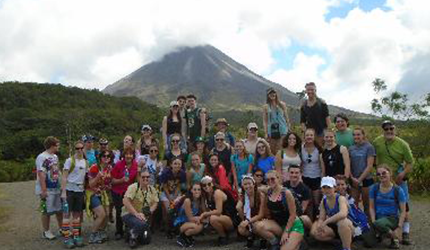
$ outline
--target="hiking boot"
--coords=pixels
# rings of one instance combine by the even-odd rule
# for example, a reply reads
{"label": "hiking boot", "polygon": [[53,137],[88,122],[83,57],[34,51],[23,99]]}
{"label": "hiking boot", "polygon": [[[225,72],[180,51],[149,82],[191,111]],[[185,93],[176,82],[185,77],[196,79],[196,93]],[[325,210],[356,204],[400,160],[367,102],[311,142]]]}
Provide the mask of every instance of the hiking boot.
{"label": "hiking boot", "polygon": [[391,243],[389,246],[390,249],[398,249],[400,248],[400,244],[398,239],[393,239],[392,238]]}
{"label": "hiking boot", "polygon": [[224,246],[228,244],[228,240],[227,237],[218,237],[218,240],[217,245],[220,246]]}
{"label": "hiking boot", "polygon": [[254,237],[250,236],[246,238],[246,243],[245,248],[247,249],[251,249],[253,246],[254,241]]}
{"label": "hiking boot", "polygon": [[188,245],[188,247],[193,247],[195,243],[195,241],[193,237],[191,236],[186,236],[185,239]]}
{"label": "hiking boot", "polygon": [[184,236],[182,234],[177,236],[177,240],[176,241],[178,245],[185,248],[186,246],[187,248],[189,244],[188,243]]}
{"label": "hiking boot", "polygon": [[42,234],[42,238],[50,240],[53,240],[57,237],[53,234],[52,233],[52,232],[48,230],[48,231],[43,232]]}
{"label": "hiking boot", "polygon": [[106,231],[104,230],[100,230],[99,233],[99,235],[101,239],[103,242],[108,241],[109,237],[108,239],[108,235]]}
{"label": "hiking boot", "polygon": [[404,245],[412,245],[412,241],[410,240],[409,233],[403,233],[402,235],[402,239],[401,244]]}
{"label": "hiking boot", "polygon": [[262,250],[267,250],[267,240],[263,239],[260,239],[260,244],[259,249]]}
{"label": "hiking boot", "polygon": [[99,244],[103,243],[103,240],[99,232],[95,232],[91,233],[89,240],[89,244]]}
{"label": "hiking boot", "polygon": [[134,238],[130,237],[129,242],[129,247],[132,248],[132,249],[137,247],[138,246],[138,242],[136,238]]}
{"label": "hiking boot", "polygon": [[66,240],[65,239],[64,244],[65,248],[70,249],[76,248],[75,247],[74,240],[71,238],[70,238]]}
{"label": "hiking boot", "polygon": [[76,247],[82,247],[84,246],[83,239],[81,236],[77,236],[73,238],[74,242],[74,243]]}

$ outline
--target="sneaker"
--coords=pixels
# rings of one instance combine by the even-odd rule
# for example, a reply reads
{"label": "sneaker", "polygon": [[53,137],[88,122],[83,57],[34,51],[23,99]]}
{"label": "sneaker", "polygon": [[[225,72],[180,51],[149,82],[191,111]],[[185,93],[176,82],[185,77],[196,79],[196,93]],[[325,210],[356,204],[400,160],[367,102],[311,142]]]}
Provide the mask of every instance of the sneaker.
{"label": "sneaker", "polygon": [[409,233],[403,233],[402,236],[402,241],[400,243],[403,245],[412,245],[412,241],[410,240]]}
{"label": "sneaker", "polygon": [[74,243],[76,247],[82,247],[84,246],[83,239],[81,236],[76,236],[74,239]]}
{"label": "sneaker", "polygon": [[184,237],[180,235],[178,236],[177,237],[176,243],[180,246],[183,247],[188,247],[188,243]]}
{"label": "sneaker", "polygon": [[390,249],[398,249],[400,248],[400,244],[398,239],[393,239],[392,238],[391,243],[389,246]]}
{"label": "sneaker", "polygon": [[251,236],[247,238],[245,248],[247,249],[251,249],[253,246],[254,240],[255,239]]}
{"label": "sneaker", "polygon": [[75,248],[74,240],[71,238],[70,238],[66,240],[65,239],[64,244],[67,249],[71,249]]}
{"label": "sneaker", "polygon": [[109,238],[107,232],[105,230],[101,230],[100,232],[99,230],[99,235],[101,239],[103,242],[108,241]]}
{"label": "sneaker", "polygon": [[121,240],[123,238],[123,234],[119,233],[115,233],[115,240]]}
{"label": "sneaker", "polygon": [[99,244],[103,243],[103,240],[100,233],[98,232],[94,232],[90,234],[89,243],[90,244]]}
{"label": "sneaker", "polygon": [[191,236],[186,236],[185,239],[188,245],[187,247],[193,247],[195,242],[194,238]]}
{"label": "sneaker", "polygon": [[136,238],[134,238],[130,237],[129,242],[129,247],[132,248],[132,249],[137,247],[138,246],[138,242]]}
{"label": "sneaker", "polygon": [[48,231],[43,232],[42,237],[42,238],[46,239],[51,240],[55,239],[57,237],[53,234],[52,233],[52,232],[48,230]]}
{"label": "sneaker", "polygon": [[267,250],[267,240],[263,239],[260,239],[260,244],[259,249],[262,250]]}
{"label": "sneaker", "polygon": [[218,237],[218,244],[216,245],[220,246],[224,246],[228,244],[228,240],[227,237]]}

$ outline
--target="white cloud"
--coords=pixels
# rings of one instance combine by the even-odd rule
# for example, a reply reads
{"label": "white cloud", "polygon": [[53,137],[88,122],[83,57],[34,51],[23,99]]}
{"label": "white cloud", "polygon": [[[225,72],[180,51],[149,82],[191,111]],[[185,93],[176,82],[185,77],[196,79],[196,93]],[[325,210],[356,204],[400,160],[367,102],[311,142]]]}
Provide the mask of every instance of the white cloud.
{"label": "white cloud", "polygon": [[[0,4],[0,55],[0,81],[11,80],[48,82],[58,81],[64,84],[90,88],[103,88],[145,64],[156,59],[182,45],[190,46],[211,43],[258,74],[262,74],[294,91],[302,90],[304,82],[312,80],[318,83],[320,95],[331,103],[363,111],[369,111],[369,100],[373,95],[370,83],[376,76],[385,79],[393,90],[401,80],[405,82],[406,65],[414,65],[414,60],[425,61],[430,52],[430,3],[420,0],[388,0],[386,4],[391,10],[387,12],[376,9],[370,12],[364,12],[356,8],[343,19],[335,18],[328,22],[324,20],[330,6],[342,6],[342,2],[351,3],[358,0],[317,0],[295,1],[276,0],[269,3],[260,1],[211,1],[187,0],[183,1],[155,0],[150,1],[130,0],[126,1],[112,0],[3,0]],[[273,56],[273,49],[287,50],[293,43],[325,51],[325,56],[297,53],[291,69],[274,68],[279,64]],[[361,94],[360,98],[347,98],[348,93]]]}

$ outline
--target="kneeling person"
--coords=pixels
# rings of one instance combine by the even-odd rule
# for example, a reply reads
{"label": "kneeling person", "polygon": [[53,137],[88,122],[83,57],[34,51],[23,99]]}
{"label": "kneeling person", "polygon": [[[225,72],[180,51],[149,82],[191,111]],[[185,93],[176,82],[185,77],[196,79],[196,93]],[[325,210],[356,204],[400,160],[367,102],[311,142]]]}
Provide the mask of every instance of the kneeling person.
{"label": "kneeling person", "polygon": [[149,220],[150,216],[157,208],[159,200],[157,191],[153,186],[149,185],[150,174],[145,168],[140,175],[139,181],[129,186],[124,196],[123,202],[124,206],[123,214],[125,214],[122,218],[129,231],[129,244],[131,248],[136,247],[140,242],[148,244],[150,239]]}

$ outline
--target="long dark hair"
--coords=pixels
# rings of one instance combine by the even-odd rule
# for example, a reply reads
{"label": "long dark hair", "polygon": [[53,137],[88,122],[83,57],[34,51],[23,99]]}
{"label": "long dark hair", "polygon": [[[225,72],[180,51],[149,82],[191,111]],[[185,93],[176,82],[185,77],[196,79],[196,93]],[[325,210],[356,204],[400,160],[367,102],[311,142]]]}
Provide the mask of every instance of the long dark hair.
{"label": "long dark hair", "polygon": [[[245,181],[247,179],[252,181],[254,185],[254,197],[253,195],[254,201],[254,205],[251,209],[253,208],[259,210],[260,205],[261,201],[260,198],[262,193],[261,192],[258,188],[254,180],[250,178],[246,178],[242,180],[242,184],[243,186],[243,181]],[[242,197],[242,202],[244,206],[244,204],[246,192],[242,185],[241,197]]]}
{"label": "long dark hair", "polygon": [[[207,175],[211,177],[212,179],[212,183],[215,185],[213,186],[219,187],[219,181],[215,174],[218,170],[218,169],[221,164],[219,156],[217,153],[211,153],[209,156],[209,163],[207,167],[205,167],[205,175]],[[218,165],[214,167],[210,164],[210,159],[213,157],[217,157],[218,161]]]}
{"label": "long dark hair", "polygon": [[262,143],[263,144],[264,144],[266,148],[265,153],[267,158],[268,157],[272,156],[272,155],[269,143],[265,140],[264,139],[260,139],[257,143],[256,146],[256,150],[255,154],[254,165],[257,166],[258,162],[258,161],[262,156],[258,151],[258,144]]}
{"label": "long dark hair", "polygon": [[198,201],[199,213],[200,215],[204,210],[205,212],[205,205],[204,192],[202,188],[201,183],[194,183],[191,187],[187,192],[183,198],[178,202],[180,202],[185,203],[183,202],[187,199],[190,199],[191,205],[192,206],[194,202],[194,198],[192,192],[193,187],[197,185],[200,187],[201,191],[201,195]]}
{"label": "long dark hair", "polygon": [[283,137],[282,142],[282,148],[287,148],[288,146],[288,140],[290,136],[290,135],[294,135],[296,139],[296,145],[294,146],[294,150],[298,153],[300,152],[301,148],[301,143],[302,145],[301,139],[295,132],[291,132],[291,131],[287,133],[286,136]]}

